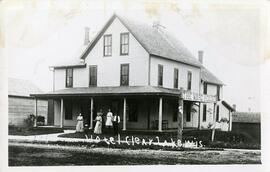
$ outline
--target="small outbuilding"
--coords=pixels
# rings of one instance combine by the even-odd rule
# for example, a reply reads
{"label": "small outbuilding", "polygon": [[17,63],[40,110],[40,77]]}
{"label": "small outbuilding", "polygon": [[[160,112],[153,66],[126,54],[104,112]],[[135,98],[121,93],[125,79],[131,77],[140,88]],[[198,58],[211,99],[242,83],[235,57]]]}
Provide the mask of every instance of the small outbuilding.
{"label": "small outbuilding", "polygon": [[[30,114],[34,114],[37,112],[38,116],[42,116],[45,118],[44,125],[48,124],[47,123],[48,101],[43,99],[36,99],[32,97],[30,97],[30,94],[35,93],[42,93],[42,91],[35,85],[29,81],[20,79],[10,78],[8,80],[8,113],[9,125],[18,126],[22,126],[25,124],[25,120]],[[35,106],[35,103],[37,103],[37,106]]]}
{"label": "small outbuilding", "polygon": [[260,113],[258,112],[235,112],[233,113],[232,124],[232,131],[239,132],[243,133],[258,141],[260,141],[261,135],[261,126]]}

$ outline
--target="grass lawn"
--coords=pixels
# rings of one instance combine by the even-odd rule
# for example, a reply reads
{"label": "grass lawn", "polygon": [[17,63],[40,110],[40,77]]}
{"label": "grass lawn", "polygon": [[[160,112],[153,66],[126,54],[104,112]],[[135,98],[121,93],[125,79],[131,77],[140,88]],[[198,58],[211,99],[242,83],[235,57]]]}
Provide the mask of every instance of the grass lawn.
{"label": "grass lawn", "polygon": [[9,147],[9,166],[48,166],[71,165],[144,165],[167,164],[173,165],[176,164],[260,164],[260,151],[256,150],[252,151],[243,151],[234,150],[218,151],[183,151],[179,152],[171,151],[139,150],[112,149],[102,148],[85,148],[81,147],[59,146],[37,145],[11,145]]}
{"label": "grass lawn", "polygon": [[46,134],[59,133],[63,132],[63,129],[59,128],[47,128],[47,127],[45,128],[41,127],[33,128],[29,128],[17,127],[9,126],[9,130],[8,131],[9,135],[18,135],[22,136],[37,135]]}
{"label": "grass lawn", "polygon": [[[192,131],[184,131],[183,134],[183,140],[196,141],[202,141],[203,145],[207,147],[216,148],[229,148],[256,149],[260,149],[260,143],[256,141],[248,136],[242,133],[216,131],[215,137],[215,141],[211,143],[211,130],[194,130]],[[177,133],[175,132],[161,132],[163,133],[158,132],[152,133],[154,132],[137,132],[128,131],[120,133],[121,139],[121,140],[125,140],[128,135],[130,140],[131,136],[136,137],[140,137],[138,138],[147,140],[149,139],[153,139],[153,141],[157,141],[157,136],[159,140],[161,142],[165,141],[170,142],[171,138],[176,141],[177,137],[176,139]],[[58,137],[73,138],[86,138],[86,134],[90,139],[91,134],[95,139],[97,135],[101,138],[107,137],[105,138],[114,137],[115,141],[118,137],[113,134],[103,134],[99,135],[93,134],[92,130],[87,132],[83,133],[73,133],[63,134]]]}

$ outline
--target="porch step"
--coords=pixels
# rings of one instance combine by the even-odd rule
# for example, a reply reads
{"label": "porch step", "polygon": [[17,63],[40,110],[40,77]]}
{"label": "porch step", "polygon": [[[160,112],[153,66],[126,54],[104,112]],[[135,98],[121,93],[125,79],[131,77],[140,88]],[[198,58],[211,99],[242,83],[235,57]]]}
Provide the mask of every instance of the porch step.
{"label": "porch step", "polygon": [[64,133],[73,133],[77,130],[66,129],[64,129]]}

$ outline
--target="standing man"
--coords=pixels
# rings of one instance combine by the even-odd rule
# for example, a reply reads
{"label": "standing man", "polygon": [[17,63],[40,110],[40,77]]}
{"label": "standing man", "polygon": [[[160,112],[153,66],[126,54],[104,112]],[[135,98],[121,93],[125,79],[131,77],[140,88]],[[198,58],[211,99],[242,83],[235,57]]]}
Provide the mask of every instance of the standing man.
{"label": "standing man", "polygon": [[120,116],[117,114],[116,113],[113,117],[113,122],[114,134],[117,135],[119,133],[118,128],[118,126],[120,122]]}

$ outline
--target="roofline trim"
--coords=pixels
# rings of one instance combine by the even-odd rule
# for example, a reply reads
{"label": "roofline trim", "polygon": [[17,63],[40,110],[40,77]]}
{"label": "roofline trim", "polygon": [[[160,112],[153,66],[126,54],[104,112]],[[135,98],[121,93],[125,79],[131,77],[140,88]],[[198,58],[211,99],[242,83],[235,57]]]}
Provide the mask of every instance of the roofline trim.
{"label": "roofline trim", "polygon": [[235,111],[235,109],[225,101],[224,100],[220,102],[228,109],[232,111]]}
{"label": "roofline trim", "polygon": [[48,68],[58,69],[73,68],[85,68],[86,67],[86,63],[83,64],[69,65],[53,66],[51,66]]}
{"label": "roofline trim", "polygon": [[39,97],[42,98],[48,97],[46,98],[55,97],[74,97],[72,96],[83,97],[91,96],[95,97],[108,96],[124,96],[122,95],[129,96],[135,96],[133,95],[146,96],[150,95],[153,96],[165,96],[178,97],[181,95],[177,94],[170,93],[156,92],[151,92],[153,93],[145,92],[139,92],[135,93],[76,93],[68,94],[70,93],[63,94],[65,93],[59,94],[32,94],[29,96],[39,98]]}
{"label": "roofline trim", "polygon": [[191,66],[201,69],[201,66],[199,66],[187,63],[177,60],[167,58],[167,57],[155,55],[156,54],[150,54],[151,56],[164,59],[171,61],[172,61],[180,63]]}
{"label": "roofline trim", "polygon": [[201,81],[203,81],[205,83],[214,85],[223,86],[226,84],[220,83],[215,83],[203,80],[202,78]]}

